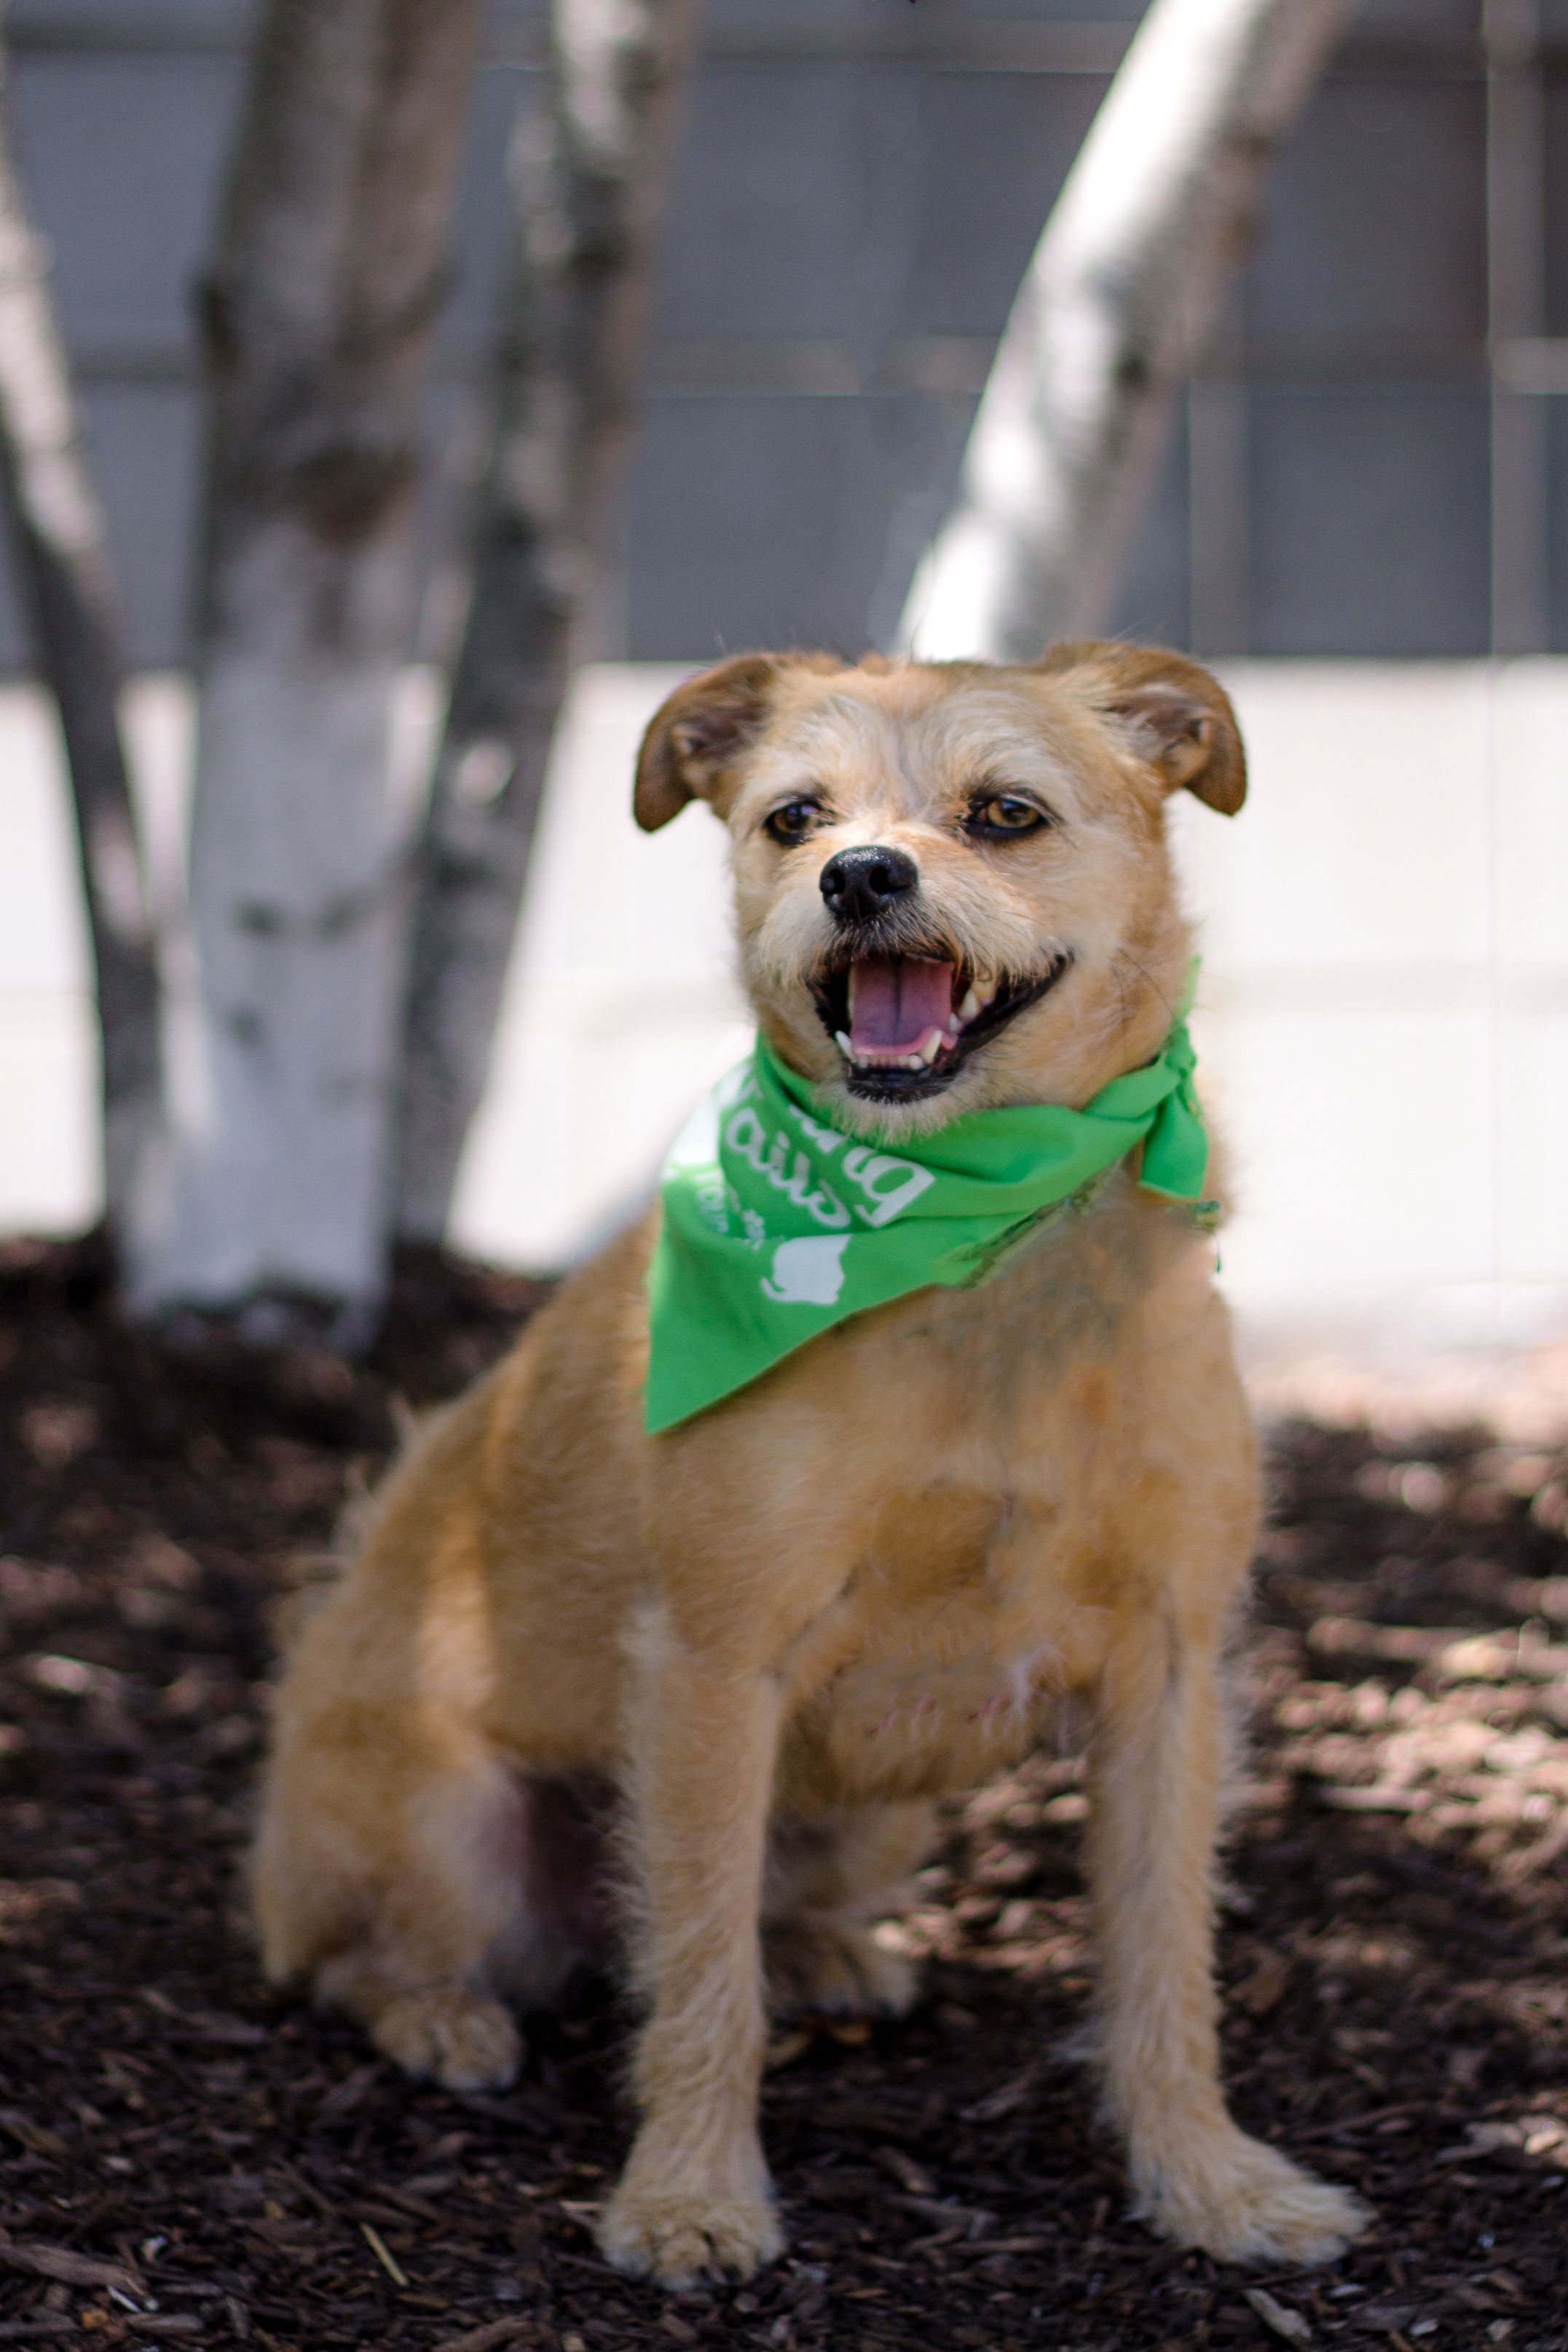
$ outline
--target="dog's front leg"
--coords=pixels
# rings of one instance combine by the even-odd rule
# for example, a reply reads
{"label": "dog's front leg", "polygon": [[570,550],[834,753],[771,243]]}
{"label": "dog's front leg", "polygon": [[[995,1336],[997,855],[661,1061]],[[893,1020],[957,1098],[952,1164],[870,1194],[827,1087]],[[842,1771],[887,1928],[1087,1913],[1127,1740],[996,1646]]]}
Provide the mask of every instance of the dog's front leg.
{"label": "dog's front leg", "polygon": [[1115,1644],[1105,1675],[1092,1761],[1091,1864],[1100,1937],[1102,2053],[1109,2102],[1125,2135],[1138,2208],[1160,2232],[1225,2259],[1310,2263],[1333,2259],[1367,2220],[1356,2199],[1315,2179],[1231,2123],[1218,2081],[1218,2003],[1212,1972],[1212,1862],[1224,1745],[1215,1646],[1152,1612]]}
{"label": "dog's front leg", "polygon": [[685,1649],[669,1628],[660,1623],[642,1645],[639,1704],[632,1736],[632,1820],[643,1901],[642,1974],[653,2007],[638,2048],[635,2080],[644,2120],[600,2231],[602,2251],[622,2270],[652,2273],[670,2286],[689,2285],[705,2273],[748,2275],[783,2244],[757,2130],[757,2096],[765,2037],[759,1932],[762,1874],[782,1701],[779,1680],[769,1673],[723,1665]]}

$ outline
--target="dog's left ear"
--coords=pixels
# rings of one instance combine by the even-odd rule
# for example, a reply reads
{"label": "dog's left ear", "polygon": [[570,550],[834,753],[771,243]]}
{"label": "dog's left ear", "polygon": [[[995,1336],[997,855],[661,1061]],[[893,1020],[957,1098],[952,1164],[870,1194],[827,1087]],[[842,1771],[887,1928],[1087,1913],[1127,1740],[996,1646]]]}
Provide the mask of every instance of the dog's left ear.
{"label": "dog's left ear", "polygon": [[640,827],[651,833],[670,821],[693,798],[706,799],[721,817],[727,813],[735,763],[765,726],[778,685],[785,671],[802,667],[831,674],[842,666],[829,656],[738,656],[683,683],[658,709],[644,734],[636,766],[632,812]]}
{"label": "dog's left ear", "polygon": [[1095,707],[1132,726],[1135,751],[1156,771],[1170,790],[1185,787],[1214,809],[1230,815],[1242,807],[1248,789],[1245,755],[1233,708],[1224,689],[1207,670],[1181,655],[1160,648],[1126,646],[1112,642],[1078,641],[1051,646],[1038,667],[1052,674],[1082,670]]}

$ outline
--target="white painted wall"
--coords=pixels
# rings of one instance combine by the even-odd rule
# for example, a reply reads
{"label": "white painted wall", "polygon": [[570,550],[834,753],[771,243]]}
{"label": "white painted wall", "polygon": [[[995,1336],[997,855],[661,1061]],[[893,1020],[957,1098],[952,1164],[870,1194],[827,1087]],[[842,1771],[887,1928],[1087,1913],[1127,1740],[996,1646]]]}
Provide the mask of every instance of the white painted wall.
{"label": "white painted wall", "polygon": [[1225,1281],[1253,1323],[1282,1334],[1527,1341],[1568,1325],[1568,661],[1545,659],[1497,666],[1240,663],[1227,666],[1249,748],[1255,788],[1247,810],[1229,826],[1188,803],[1177,820],[1190,900],[1203,917],[1206,965],[1197,1040],[1236,1148],[1241,1214],[1224,1242]]}
{"label": "white painted wall", "polygon": [[[1228,664],[1252,757],[1253,797],[1234,822],[1182,801],[1176,824],[1191,906],[1202,917],[1206,961],[1197,1030],[1210,1085],[1234,1147],[1241,1211],[1224,1240],[1224,1278],[1259,1348],[1311,1339],[1418,1343],[1542,1336],[1568,1323],[1568,660],[1505,665]],[[464,1247],[526,1266],[562,1263],[628,1212],[694,1097],[745,1051],[749,1032],[730,977],[722,829],[700,808],[648,839],[629,817],[631,761],[644,720],[682,670],[643,666],[599,667],[579,678],[552,778],[487,1098],[463,1170],[453,1236]],[[0,708],[0,1229],[68,1230],[93,1212],[92,1045],[83,987],[85,956],[53,730],[36,694],[13,688]],[[175,852],[188,749],[188,704],[177,681],[153,678],[132,693],[131,727],[164,875]],[[428,695],[412,680],[405,753],[429,730]]]}

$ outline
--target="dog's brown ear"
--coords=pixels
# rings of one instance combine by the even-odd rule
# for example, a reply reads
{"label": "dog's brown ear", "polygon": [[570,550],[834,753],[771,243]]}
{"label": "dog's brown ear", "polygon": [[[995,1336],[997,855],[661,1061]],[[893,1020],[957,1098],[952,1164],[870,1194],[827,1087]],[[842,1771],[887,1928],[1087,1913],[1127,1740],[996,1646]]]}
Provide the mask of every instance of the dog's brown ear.
{"label": "dog's brown ear", "polygon": [[1245,755],[1233,708],[1224,689],[1206,669],[1181,655],[1160,648],[1081,640],[1051,647],[1039,666],[1049,673],[1084,670],[1096,707],[1132,724],[1137,750],[1172,790],[1185,787],[1214,809],[1230,815],[1241,808],[1248,790]]}
{"label": "dog's brown ear", "polygon": [[657,710],[643,737],[634,775],[633,813],[639,825],[648,833],[662,827],[694,797],[706,799],[724,815],[732,766],[765,725],[779,677],[791,667],[832,672],[841,666],[827,656],[738,656],[683,683]]}

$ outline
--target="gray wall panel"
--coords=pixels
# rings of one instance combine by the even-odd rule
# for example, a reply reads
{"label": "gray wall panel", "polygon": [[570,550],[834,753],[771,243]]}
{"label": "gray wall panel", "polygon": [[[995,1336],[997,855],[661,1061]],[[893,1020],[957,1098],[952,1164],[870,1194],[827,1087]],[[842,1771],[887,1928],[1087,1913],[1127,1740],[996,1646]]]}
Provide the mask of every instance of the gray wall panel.
{"label": "gray wall panel", "polygon": [[1543,97],[1545,131],[1544,215],[1545,333],[1555,336],[1568,335],[1568,67],[1547,75]]}
{"label": "gray wall panel", "polygon": [[1333,346],[1353,341],[1478,341],[1485,331],[1485,95],[1479,82],[1370,77],[1328,82],[1311,105],[1267,185],[1262,247],[1246,279],[1248,333],[1284,342]]}
{"label": "gray wall panel", "polygon": [[1280,655],[1474,656],[1489,649],[1490,423],[1485,392],[1446,387],[1333,391],[1269,386],[1253,393],[1250,425],[1254,523],[1254,653]]}
{"label": "gray wall panel", "polygon": [[930,72],[920,86],[916,152],[918,221],[906,302],[906,322],[915,332],[994,336],[1004,321],[1041,229],[1108,84],[1099,76],[1009,76]]}
{"label": "gray wall panel", "polygon": [[1550,650],[1560,653],[1568,652],[1568,401],[1559,399],[1552,402],[1548,424],[1548,465],[1550,533]]}
{"label": "gray wall panel", "polygon": [[945,439],[938,405],[925,399],[756,398],[651,401],[646,407],[630,513],[630,643],[637,658],[699,658],[763,646],[822,646],[858,655],[869,642],[868,614],[888,562],[890,521],[904,498],[922,491],[941,458]]}
{"label": "gray wall panel", "polygon": [[190,344],[190,288],[205,251],[239,85],[237,62],[206,56],[27,55],[25,51],[11,68],[11,104],[19,166],[35,219],[54,247],[54,283],[66,331],[89,366],[108,355],[167,350],[171,359]]}
{"label": "gray wall panel", "polygon": [[1133,551],[1124,586],[1110,627],[1113,635],[1185,649],[1191,643],[1191,573],[1188,529],[1189,457],[1186,416],[1178,418]]}
{"label": "gray wall panel", "polygon": [[1044,23],[1079,23],[1089,19],[1134,26],[1144,14],[1145,0],[970,0],[956,7],[947,0],[950,14],[976,18],[1035,19]]}
{"label": "gray wall panel", "polygon": [[1435,29],[1477,35],[1479,28],[1482,0],[1360,0],[1354,20],[1356,31],[1406,31],[1427,32]]}
{"label": "gray wall panel", "polygon": [[488,344],[507,236],[507,209],[502,197],[507,148],[519,104],[537,101],[544,78],[539,72],[492,61],[480,68],[470,121],[468,149],[455,204],[451,293],[438,329],[437,367],[470,373],[481,362]]}
{"label": "gray wall panel", "polygon": [[199,456],[199,424],[195,394],[191,386],[107,384],[89,387],[87,418],[107,509],[129,658],[134,667],[162,667],[183,659],[188,638],[189,551],[194,529]]}
{"label": "gray wall panel", "polygon": [[702,75],[673,193],[655,312],[658,333],[682,337],[849,337],[860,332],[870,307],[880,320],[893,291],[875,266],[911,213],[912,131],[904,72],[849,73],[832,66],[791,68],[717,64]]}

